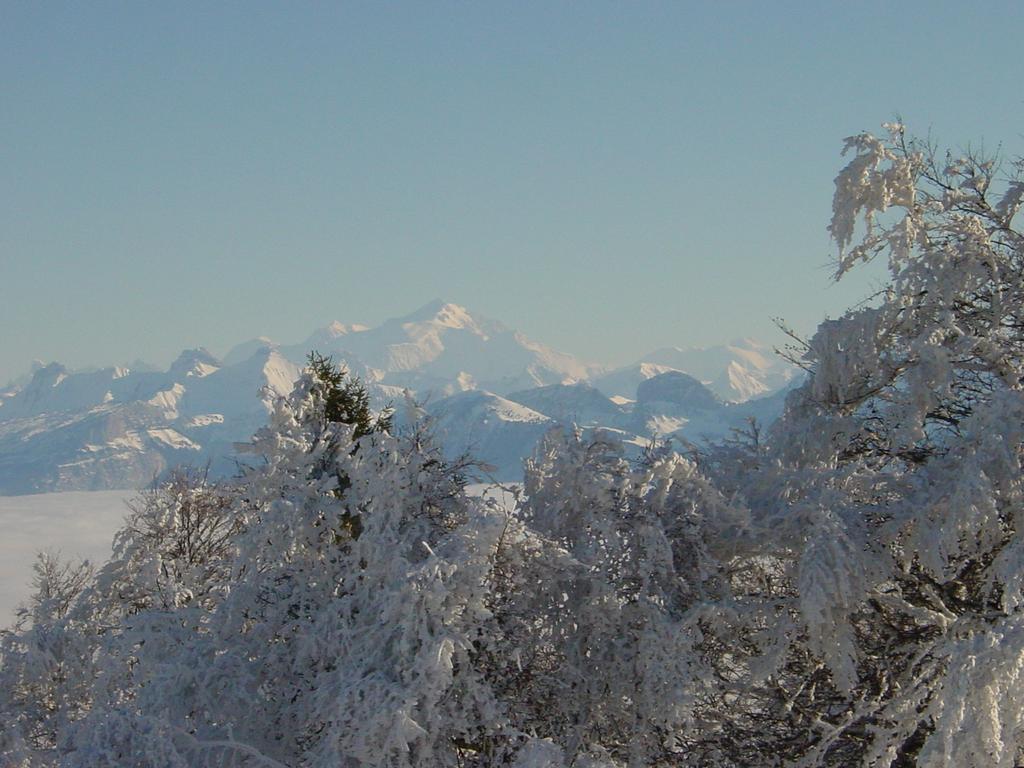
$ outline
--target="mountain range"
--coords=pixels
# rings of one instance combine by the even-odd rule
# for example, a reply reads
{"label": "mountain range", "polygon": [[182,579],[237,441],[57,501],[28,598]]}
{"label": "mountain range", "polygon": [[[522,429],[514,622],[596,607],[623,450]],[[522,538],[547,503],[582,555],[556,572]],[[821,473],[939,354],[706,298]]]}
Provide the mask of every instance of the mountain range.
{"label": "mountain range", "polygon": [[434,301],[411,314],[371,327],[336,322],[315,331],[300,344],[282,345],[263,337],[241,343],[218,359],[205,349],[185,350],[165,372],[141,365],[74,372],[57,363],[34,365],[29,374],[0,391],[0,494],[141,487],[178,463],[207,464],[216,476],[237,470],[234,447],[264,423],[273,398],[289,392],[311,349],[332,357],[365,382],[377,407],[401,402],[408,389],[435,421],[435,430],[451,456],[468,450],[501,479],[515,479],[540,435],[557,424],[573,424],[584,429],[606,428],[621,433],[629,445],[644,446],[652,436],[674,436],[694,440],[722,435],[752,416],[766,422],[780,412],[784,390],[794,381],[797,369],[750,339],[704,349],[669,348],[655,351],[625,368],[609,369],[549,348],[500,323],[448,302]]}

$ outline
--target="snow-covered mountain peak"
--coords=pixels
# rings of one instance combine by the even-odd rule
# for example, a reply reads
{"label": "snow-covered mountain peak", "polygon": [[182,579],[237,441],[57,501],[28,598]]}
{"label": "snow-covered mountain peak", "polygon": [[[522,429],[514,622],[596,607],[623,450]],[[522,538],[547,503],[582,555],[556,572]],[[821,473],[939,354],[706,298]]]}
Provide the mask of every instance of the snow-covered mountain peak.
{"label": "snow-covered mountain peak", "polygon": [[329,342],[351,334],[368,330],[368,326],[356,323],[348,324],[335,320],[329,324],[317,330],[307,339],[307,343],[312,342]]}
{"label": "snow-covered mountain peak", "polygon": [[51,388],[59,385],[70,373],[68,369],[60,363],[53,362],[37,369],[33,375],[29,386],[33,388],[40,389],[47,387]]}
{"label": "snow-covered mountain peak", "polygon": [[396,319],[396,322],[403,324],[409,323],[426,322],[433,320],[449,306],[466,312],[465,308],[454,305],[443,299],[439,298],[435,298],[409,313]]}
{"label": "snow-covered mountain peak", "polygon": [[335,320],[325,327],[322,332],[334,338],[345,335],[351,332],[354,328]]}
{"label": "snow-covered mountain peak", "polygon": [[312,348],[346,365],[358,376],[384,385],[411,389],[420,393],[448,393],[474,387],[501,393],[533,386],[585,379],[594,367],[527,339],[498,321],[473,313],[461,305],[438,299],[407,315],[388,320],[375,327],[334,336],[319,332],[302,344],[282,347],[281,351],[291,362],[300,363]]}
{"label": "snow-covered mountain peak", "polygon": [[327,355],[345,344],[347,338],[368,331],[370,327],[355,323],[347,324],[336,320],[325,326],[317,329],[300,344],[291,346],[285,354],[295,362],[300,357],[304,360],[306,355],[313,350]]}
{"label": "snow-covered mountain peak", "polygon": [[263,397],[265,390],[270,390],[266,394],[281,396],[287,395],[292,389],[301,372],[300,367],[291,362],[275,347],[262,347],[255,350],[250,357],[231,366],[223,367],[204,381],[202,387],[193,387],[191,393],[198,399],[193,408],[194,412],[208,413],[229,411],[235,406],[230,402],[232,391],[247,398],[255,396]]}
{"label": "snow-covered mountain peak", "polygon": [[476,316],[463,306],[442,300],[436,299],[410,314],[395,321],[410,332],[412,336],[422,336],[428,333],[443,333],[447,330],[463,330],[486,339],[490,334],[508,330],[500,323],[491,319]]}
{"label": "snow-covered mountain peak", "polygon": [[287,359],[277,348],[268,347],[258,350],[249,361],[254,365],[258,365],[269,388],[279,396],[285,396],[291,392],[301,372],[300,368]]}
{"label": "snow-covered mountain peak", "polygon": [[221,362],[203,347],[199,348],[184,350],[170,367],[169,372],[174,376],[181,376],[202,378],[221,368]]}
{"label": "snow-covered mountain peak", "polygon": [[718,396],[727,401],[741,402],[778,389],[786,385],[795,376],[796,370],[792,365],[775,354],[771,348],[753,339],[746,338],[737,340],[728,345],[693,348],[668,347],[657,350],[644,357],[641,362],[665,366],[690,374],[707,386]]}
{"label": "snow-covered mountain peak", "polygon": [[446,327],[456,329],[476,329],[478,325],[466,309],[455,304],[447,303],[442,306],[434,317],[433,322],[437,323]]}
{"label": "snow-covered mountain peak", "polygon": [[635,400],[638,386],[644,381],[664,373],[677,370],[670,366],[647,362],[643,362],[604,373],[593,379],[594,386],[608,397],[618,397],[630,400]]}
{"label": "snow-covered mountain peak", "polygon": [[714,410],[721,404],[713,392],[694,377],[679,371],[669,371],[652,377],[640,383],[637,389],[637,402],[643,405],[655,403],[665,403],[688,408]]}
{"label": "snow-covered mountain peak", "polygon": [[772,390],[767,383],[757,375],[766,369],[756,367],[752,370],[737,361],[730,361],[723,375],[712,383],[713,388],[735,393],[737,401],[745,401],[768,393]]}
{"label": "snow-covered mountain peak", "polygon": [[231,366],[248,359],[259,350],[264,349],[277,348],[278,344],[269,338],[264,336],[260,336],[237,345],[230,349],[223,359],[223,366]]}

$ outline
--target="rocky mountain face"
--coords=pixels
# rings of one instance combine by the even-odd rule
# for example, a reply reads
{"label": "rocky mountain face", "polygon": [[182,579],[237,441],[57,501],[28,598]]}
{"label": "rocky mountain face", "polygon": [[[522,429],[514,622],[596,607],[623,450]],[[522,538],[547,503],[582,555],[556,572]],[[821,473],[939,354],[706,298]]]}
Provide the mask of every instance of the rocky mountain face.
{"label": "rocky mountain face", "polygon": [[378,408],[402,402],[406,389],[425,404],[439,438],[451,456],[468,451],[490,467],[496,478],[517,479],[522,462],[545,431],[557,425],[614,430],[639,449],[655,435],[697,440],[724,435],[752,414],[769,421],[781,408],[781,396],[757,399],[788,385],[795,369],[768,356],[763,347],[749,341],[703,350],[668,349],[655,352],[634,365],[612,371],[546,347],[499,323],[440,300],[374,328],[332,322],[297,345],[281,345],[262,337],[240,344],[219,360],[205,349],[187,350],[164,372],[138,365],[75,373],[58,364],[35,364],[29,375],[0,391],[0,494],[141,487],[176,464],[209,465],[213,474],[229,474],[237,469],[234,447],[264,423],[273,398],[289,392],[310,350],[329,355],[365,381]]}

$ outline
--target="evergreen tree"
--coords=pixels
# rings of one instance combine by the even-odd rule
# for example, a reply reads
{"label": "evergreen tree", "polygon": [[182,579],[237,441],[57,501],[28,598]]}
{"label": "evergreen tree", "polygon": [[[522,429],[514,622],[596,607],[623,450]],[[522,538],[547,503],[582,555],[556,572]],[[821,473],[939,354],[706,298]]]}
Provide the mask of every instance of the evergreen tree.
{"label": "evergreen tree", "polygon": [[383,411],[374,418],[367,389],[360,380],[350,375],[346,369],[335,364],[331,356],[325,356],[315,351],[311,351],[308,356],[308,368],[312,375],[316,386],[320,389],[323,400],[323,418],[328,423],[340,423],[352,425],[354,429],[351,439],[356,440],[371,433],[391,431],[392,423],[392,416],[389,410]]}

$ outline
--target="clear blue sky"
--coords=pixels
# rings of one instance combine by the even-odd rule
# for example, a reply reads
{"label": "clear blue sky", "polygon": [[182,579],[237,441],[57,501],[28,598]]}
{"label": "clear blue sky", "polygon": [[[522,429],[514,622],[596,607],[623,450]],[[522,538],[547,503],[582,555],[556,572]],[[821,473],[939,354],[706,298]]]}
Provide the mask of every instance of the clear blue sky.
{"label": "clear blue sky", "polygon": [[830,287],[827,223],[842,137],[902,115],[910,128],[956,146],[980,140],[1018,152],[1024,148],[1023,3],[648,3],[34,3],[0,2],[0,382],[23,372],[34,357],[78,366],[144,359],[165,364],[183,347],[204,344],[216,353],[257,334],[294,342],[330,320],[376,323],[440,296],[501,319],[546,343],[598,361],[623,364],[660,345],[717,343],[739,335],[771,336],[770,317],[781,316],[803,332],[866,294],[870,275]]}

